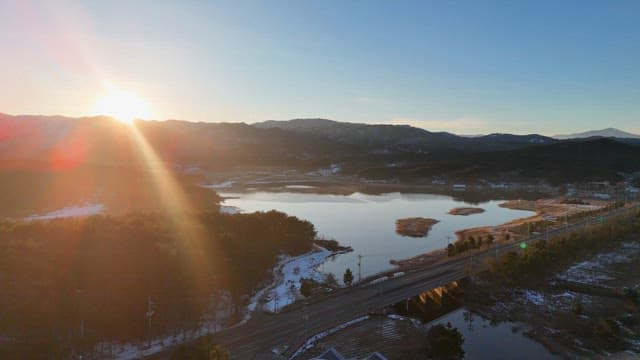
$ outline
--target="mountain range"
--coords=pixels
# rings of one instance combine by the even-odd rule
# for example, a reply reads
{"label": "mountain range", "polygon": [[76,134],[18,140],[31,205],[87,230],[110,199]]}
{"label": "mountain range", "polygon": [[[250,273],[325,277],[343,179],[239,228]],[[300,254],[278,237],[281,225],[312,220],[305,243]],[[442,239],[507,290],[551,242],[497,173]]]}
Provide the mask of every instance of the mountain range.
{"label": "mountain range", "polygon": [[596,137],[614,138],[625,139],[640,139],[640,135],[638,135],[627,132],[614,128],[607,128],[600,130],[593,130],[584,132],[565,135],[554,135],[553,138],[562,140],[569,139],[589,138]]}
{"label": "mountain range", "polygon": [[[342,174],[366,178],[399,179],[406,181],[430,181],[435,178],[446,178],[468,182],[489,179],[529,182],[552,181],[557,183],[586,181],[592,179],[620,180],[622,173],[640,171],[640,148],[638,139],[591,137],[562,140],[535,134],[526,135],[496,134],[468,137],[442,132],[433,132],[405,125],[375,125],[339,122],[325,119],[297,119],[286,121],[266,121],[250,125],[243,123],[198,123],[183,121],[135,121],[136,137],[130,126],[106,117],[71,118],[56,116],[16,116],[0,114],[0,169],[11,179],[13,171],[62,172],[79,168],[98,167],[102,173],[139,171],[148,167],[139,155],[141,138],[165,162],[178,169],[194,166],[210,171],[294,169],[305,172],[340,163]],[[620,134],[610,131],[601,134]]]}
{"label": "mountain range", "polygon": [[417,153],[434,152],[439,153],[452,151],[461,152],[472,152],[506,150],[511,150],[525,146],[556,143],[556,139],[535,134],[527,135],[495,134],[473,137],[466,137],[444,132],[432,132],[407,125],[362,124],[356,123],[339,122],[325,119],[295,119],[286,121],[268,121],[252,124],[256,127],[264,129],[278,129],[301,134],[307,134],[347,144],[372,147],[382,151],[419,152]]}

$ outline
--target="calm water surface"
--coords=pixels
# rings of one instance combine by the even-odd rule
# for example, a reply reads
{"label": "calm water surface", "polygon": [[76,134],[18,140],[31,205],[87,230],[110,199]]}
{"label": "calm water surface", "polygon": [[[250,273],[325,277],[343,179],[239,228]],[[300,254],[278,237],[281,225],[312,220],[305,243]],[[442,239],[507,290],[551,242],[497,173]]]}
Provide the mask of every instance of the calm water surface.
{"label": "calm water surface", "polygon": [[[494,360],[507,359],[530,360],[536,360],[559,359],[542,345],[522,334],[521,325],[507,322],[496,324],[492,324],[487,320],[462,308],[445,315],[427,324],[427,328],[433,325],[450,323],[461,332],[465,339],[463,346],[465,353],[465,359]],[[516,333],[513,328],[520,328]]]}
{"label": "calm water surface", "polygon": [[[351,253],[339,255],[328,260],[321,267],[321,271],[333,273],[339,281],[347,268],[351,268],[357,280],[358,272],[358,255],[361,255],[361,271],[363,277],[394,268],[388,261],[394,259],[403,259],[444,247],[455,239],[455,231],[466,228],[480,226],[494,226],[519,218],[533,215],[532,212],[502,208],[497,205],[503,201],[490,201],[476,205],[486,210],[484,213],[467,216],[457,216],[446,214],[452,208],[473,205],[442,195],[393,193],[378,195],[369,195],[358,193],[346,196],[341,195],[291,193],[250,192],[252,193],[221,193],[226,197],[233,197],[224,201],[224,205],[237,207],[244,212],[265,211],[274,209],[312,222],[320,235],[338,240],[341,244],[350,246],[355,250]],[[432,218],[441,221],[433,226],[427,237],[423,238],[402,237],[395,232],[395,221],[400,218],[417,216]]]}

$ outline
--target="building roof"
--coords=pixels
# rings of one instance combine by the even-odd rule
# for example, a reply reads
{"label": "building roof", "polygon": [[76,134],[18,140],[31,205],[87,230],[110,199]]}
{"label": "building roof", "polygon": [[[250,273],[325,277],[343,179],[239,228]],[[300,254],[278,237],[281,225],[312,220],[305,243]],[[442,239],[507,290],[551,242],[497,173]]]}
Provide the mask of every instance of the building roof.
{"label": "building roof", "polygon": [[[327,350],[319,356],[312,359],[313,360],[348,360],[336,350],[332,347]],[[374,352],[363,360],[388,360],[387,358],[378,352]]]}
{"label": "building roof", "polygon": [[332,347],[319,356],[313,359],[314,360],[346,360],[343,356]]}
{"label": "building roof", "polygon": [[378,352],[374,352],[366,358],[363,360],[388,360],[387,358]]}

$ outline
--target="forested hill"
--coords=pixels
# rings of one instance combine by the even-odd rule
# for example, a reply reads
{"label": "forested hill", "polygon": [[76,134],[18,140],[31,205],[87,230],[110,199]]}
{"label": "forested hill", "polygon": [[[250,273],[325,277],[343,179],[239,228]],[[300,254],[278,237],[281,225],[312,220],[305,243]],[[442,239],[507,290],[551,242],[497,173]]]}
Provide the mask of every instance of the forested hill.
{"label": "forested hill", "polygon": [[316,169],[361,152],[354,147],[302,135],[293,136],[279,129],[263,130],[245,124],[207,123],[194,123],[182,121],[137,121],[135,128],[106,117],[69,118],[56,116],[13,116],[0,114],[0,217],[21,217],[49,212],[63,207],[89,202],[102,203],[109,214],[121,214],[133,211],[159,211],[167,205],[161,202],[159,183],[158,160],[186,194],[192,205],[198,210],[211,210],[217,207],[217,198],[214,192],[197,186],[204,181],[198,174],[186,174],[190,168],[214,170],[242,167],[246,169],[278,168]]}
{"label": "forested hill", "polygon": [[[313,224],[273,211],[265,213],[225,215],[211,212],[196,215],[194,219],[203,229],[203,239],[184,238],[171,227],[174,220],[159,215],[96,216],[85,218],[13,223],[0,221],[0,331],[4,342],[0,349],[0,359],[41,359],[44,353],[49,358],[67,359],[74,356],[70,351],[88,352],[99,342],[127,342],[173,334],[177,331],[198,328],[205,312],[228,291],[236,306],[241,304],[240,296],[250,293],[268,278],[269,271],[276,263],[280,254],[297,255],[310,251],[316,234]],[[212,266],[195,269],[194,254],[205,259]],[[150,325],[146,317],[150,299],[153,303],[153,320]]]}
{"label": "forested hill", "polygon": [[[283,165],[292,166],[313,166],[358,153],[360,148],[311,136],[301,135],[295,136],[279,129],[261,129],[242,123],[198,123],[173,121],[136,121],[136,127],[139,133],[161,159],[172,164],[197,164],[204,167],[217,168],[227,168],[231,166],[255,166]],[[47,162],[49,168],[68,168],[80,164],[141,166],[139,139],[129,126],[107,117],[68,118],[55,116],[13,116],[0,114],[0,160],[10,161],[17,166],[18,162]]]}
{"label": "forested hill", "polygon": [[361,175],[367,177],[381,178],[396,176],[407,181],[423,178],[446,176],[450,179],[466,182],[474,182],[480,179],[499,181],[515,181],[520,182],[547,181],[553,184],[559,184],[592,180],[621,180],[621,173],[628,173],[640,170],[640,147],[623,143],[610,139],[601,139],[565,141],[550,145],[523,148],[510,151],[503,151],[472,154],[468,156],[443,159],[391,169],[386,167],[365,169]]}
{"label": "forested hill", "polygon": [[310,134],[342,143],[359,145],[394,151],[417,152],[474,152],[504,150],[509,150],[539,144],[551,144],[557,142],[555,139],[535,134],[528,135],[492,134],[483,136],[469,137],[460,136],[445,132],[432,132],[422,129],[406,125],[377,125],[339,122],[325,119],[296,119],[287,121],[269,121],[253,124],[259,128],[271,129],[276,128],[299,134]]}
{"label": "forested hill", "polygon": [[[122,177],[121,182],[140,178],[150,168],[148,155],[141,149],[148,148],[172,171],[178,172],[191,168],[213,171],[239,170],[246,171],[279,171],[291,168],[305,173],[339,163],[342,174],[373,178],[431,182],[435,178],[471,180],[488,179],[516,180],[524,182],[610,180],[620,179],[620,172],[638,171],[635,142],[630,139],[610,139],[558,140],[538,135],[491,134],[483,136],[467,137],[441,132],[434,132],[403,125],[376,125],[345,123],[322,119],[302,119],[287,121],[269,121],[252,125],[241,123],[196,123],[184,121],[136,121],[134,128],[106,117],[73,118],[34,116],[13,116],[0,114],[0,176],[10,178],[17,173],[26,178],[25,174],[37,172],[43,179],[63,177],[68,183],[72,174],[87,174],[97,168],[102,175],[94,183],[93,192],[112,193],[110,184],[99,185],[105,178],[117,179],[118,174],[133,174]],[[79,179],[81,184],[91,178],[86,176]]]}

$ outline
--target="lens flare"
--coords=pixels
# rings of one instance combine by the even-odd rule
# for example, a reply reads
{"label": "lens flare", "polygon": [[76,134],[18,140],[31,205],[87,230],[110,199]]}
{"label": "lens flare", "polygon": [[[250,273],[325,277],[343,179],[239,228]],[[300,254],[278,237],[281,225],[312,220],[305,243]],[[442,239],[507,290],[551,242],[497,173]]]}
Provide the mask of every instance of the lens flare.
{"label": "lens flare", "polygon": [[187,262],[196,288],[191,290],[201,293],[207,287],[206,283],[210,282],[216,271],[215,264],[206,255],[205,248],[207,247],[206,243],[212,244],[197,216],[198,211],[194,209],[184,191],[162,160],[148,142],[145,137],[136,126],[136,124],[132,124],[130,133],[143,161],[153,178],[156,192],[159,196],[165,212],[169,218],[170,224],[181,241],[179,246],[182,246],[189,258]]}
{"label": "lens flare", "polygon": [[147,103],[134,93],[118,90],[112,90],[107,93],[96,100],[93,112],[96,115],[105,115],[110,116],[118,120],[127,123],[131,123],[134,119],[151,118],[151,113],[150,108]]}

